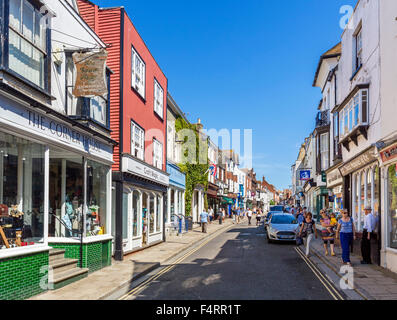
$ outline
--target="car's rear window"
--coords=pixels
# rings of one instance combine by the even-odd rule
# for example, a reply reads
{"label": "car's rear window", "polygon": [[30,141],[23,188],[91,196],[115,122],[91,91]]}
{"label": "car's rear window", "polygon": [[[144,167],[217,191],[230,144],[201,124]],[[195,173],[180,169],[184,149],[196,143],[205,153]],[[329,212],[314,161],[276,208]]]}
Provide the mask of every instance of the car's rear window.
{"label": "car's rear window", "polygon": [[295,217],[288,215],[275,215],[277,216],[273,216],[271,222],[273,224],[297,224]]}

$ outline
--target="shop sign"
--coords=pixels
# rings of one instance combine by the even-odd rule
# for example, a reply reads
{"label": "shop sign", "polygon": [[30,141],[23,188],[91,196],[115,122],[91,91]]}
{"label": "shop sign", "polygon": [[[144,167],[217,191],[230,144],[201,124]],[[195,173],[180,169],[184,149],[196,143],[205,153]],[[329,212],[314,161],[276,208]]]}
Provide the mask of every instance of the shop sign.
{"label": "shop sign", "polygon": [[167,173],[170,174],[169,181],[170,179],[170,184],[176,185],[176,186],[180,187],[185,188],[186,182],[186,175],[179,170],[177,166],[167,162]]}
{"label": "shop sign", "polygon": [[300,181],[306,181],[310,180],[310,176],[311,174],[310,170],[301,170],[300,173]]}
{"label": "shop sign", "polygon": [[390,147],[384,151],[383,150],[380,154],[383,162],[386,162],[391,160],[397,158],[397,145],[393,145],[395,146]]}
{"label": "shop sign", "polygon": [[337,169],[336,169],[327,174],[327,187],[329,188],[336,185],[344,183],[343,182],[343,178],[339,170]]}
{"label": "shop sign", "polygon": [[103,96],[107,94],[108,92],[106,77],[106,62],[108,55],[107,50],[102,50],[98,52],[74,53],[73,58],[77,71],[75,84],[73,94],[76,97]]}
{"label": "shop sign", "polygon": [[150,167],[146,164],[132,158],[124,156],[122,159],[123,168],[123,172],[125,172],[133,174],[152,181],[160,184],[168,186],[169,184],[169,176],[166,174],[160,171]]}
{"label": "shop sign", "polygon": [[34,112],[23,106],[7,99],[1,99],[0,104],[0,124],[2,122],[19,130],[26,131],[26,135],[32,134],[41,137],[43,137],[55,143],[61,143],[82,152],[91,154],[100,157],[109,161],[113,161],[113,147],[110,145],[104,144],[83,131],[77,130],[68,124],[46,116],[38,112]]}
{"label": "shop sign", "polygon": [[346,176],[355,171],[376,160],[376,158],[374,152],[374,148],[371,148],[370,150],[352,160],[346,164],[344,165],[339,169],[342,175],[342,176]]}

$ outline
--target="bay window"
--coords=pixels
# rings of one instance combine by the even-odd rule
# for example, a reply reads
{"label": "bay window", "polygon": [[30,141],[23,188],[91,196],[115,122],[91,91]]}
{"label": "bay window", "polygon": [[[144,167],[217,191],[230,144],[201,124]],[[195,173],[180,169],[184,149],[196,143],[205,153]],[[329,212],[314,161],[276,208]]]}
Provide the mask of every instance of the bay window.
{"label": "bay window", "polygon": [[356,93],[343,109],[339,111],[340,125],[340,138],[341,140],[348,135],[358,127],[363,126],[368,124],[368,89],[361,89]]}
{"label": "bay window", "polygon": [[131,154],[135,157],[141,160],[144,160],[144,148],[145,134],[144,130],[135,123],[135,122],[131,121]]}
{"label": "bay window", "polygon": [[131,69],[132,78],[131,81],[131,85],[145,100],[145,94],[146,70],[146,66],[144,62],[132,46]]}
{"label": "bay window", "polygon": [[45,72],[46,74],[46,62],[48,57],[47,38],[47,17],[40,13],[39,9],[34,7],[28,0],[9,0],[8,51],[8,68],[42,89],[46,89]]}
{"label": "bay window", "polygon": [[162,88],[155,78],[154,83],[154,110],[157,115],[162,119],[163,119],[163,113],[164,107],[163,109],[164,101],[164,92]]}

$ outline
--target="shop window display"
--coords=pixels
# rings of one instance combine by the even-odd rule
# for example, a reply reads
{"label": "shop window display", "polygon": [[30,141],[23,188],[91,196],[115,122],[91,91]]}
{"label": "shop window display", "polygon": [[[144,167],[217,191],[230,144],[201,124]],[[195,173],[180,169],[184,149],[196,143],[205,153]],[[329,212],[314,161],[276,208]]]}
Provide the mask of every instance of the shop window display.
{"label": "shop window display", "polygon": [[161,228],[160,224],[161,218],[161,211],[162,205],[161,200],[162,198],[158,196],[156,196],[156,200],[157,204],[156,209],[156,232],[160,232]]}
{"label": "shop window display", "polygon": [[143,241],[143,245],[145,245],[147,244],[148,236],[147,238],[148,224],[148,195],[145,193],[143,193],[142,198],[142,223]]}
{"label": "shop window display", "polygon": [[149,234],[151,234],[155,232],[155,199],[152,193],[151,195],[150,193],[149,215]]}
{"label": "shop window display", "polygon": [[122,235],[124,240],[127,240],[128,238],[128,194],[127,192],[123,192],[123,224]]}
{"label": "shop window display", "polygon": [[388,243],[388,247],[395,249],[397,249],[397,178],[396,165],[391,165],[388,170],[388,193],[389,207],[387,219]]}
{"label": "shop window display", "polygon": [[50,177],[49,181],[50,185],[49,192],[49,237],[78,237],[81,226],[81,222],[83,210],[84,198],[84,166],[83,157],[78,155],[74,155],[69,152],[52,148],[50,151]]}
{"label": "shop window display", "polygon": [[43,146],[12,135],[0,132],[0,249],[6,249],[33,245],[39,243],[43,243],[44,233],[44,176],[45,170],[44,165],[44,159],[45,147]]}
{"label": "shop window display", "polygon": [[138,235],[138,222],[139,224],[138,217],[138,213],[140,205],[140,194],[136,191],[133,192],[132,214],[134,216],[132,217],[133,221],[132,220],[133,228],[133,237],[137,237]]}
{"label": "shop window display", "polygon": [[107,213],[107,178],[110,167],[90,160],[87,160],[87,204],[88,208],[86,218],[86,231],[88,236],[102,235],[106,233],[105,229]]}
{"label": "shop window display", "polygon": [[363,173],[359,176],[361,177],[360,183],[361,183],[360,189],[361,187],[361,195],[360,204],[359,206],[361,214],[361,218],[359,224],[359,230],[363,230],[364,222],[365,213],[364,215],[365,201],[365,189],[366,179],[366,175],[367,174]]}

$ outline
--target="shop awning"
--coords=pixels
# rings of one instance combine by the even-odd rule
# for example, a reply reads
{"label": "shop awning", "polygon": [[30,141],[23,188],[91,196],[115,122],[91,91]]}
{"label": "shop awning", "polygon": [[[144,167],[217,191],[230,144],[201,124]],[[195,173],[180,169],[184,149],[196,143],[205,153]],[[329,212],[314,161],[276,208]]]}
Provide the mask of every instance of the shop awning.
{"label": "shop awning", "polygon": [[232,199],[227,197],[223,197],[222,202],[223,203],[230,204],[234,204],[233,200]]}

